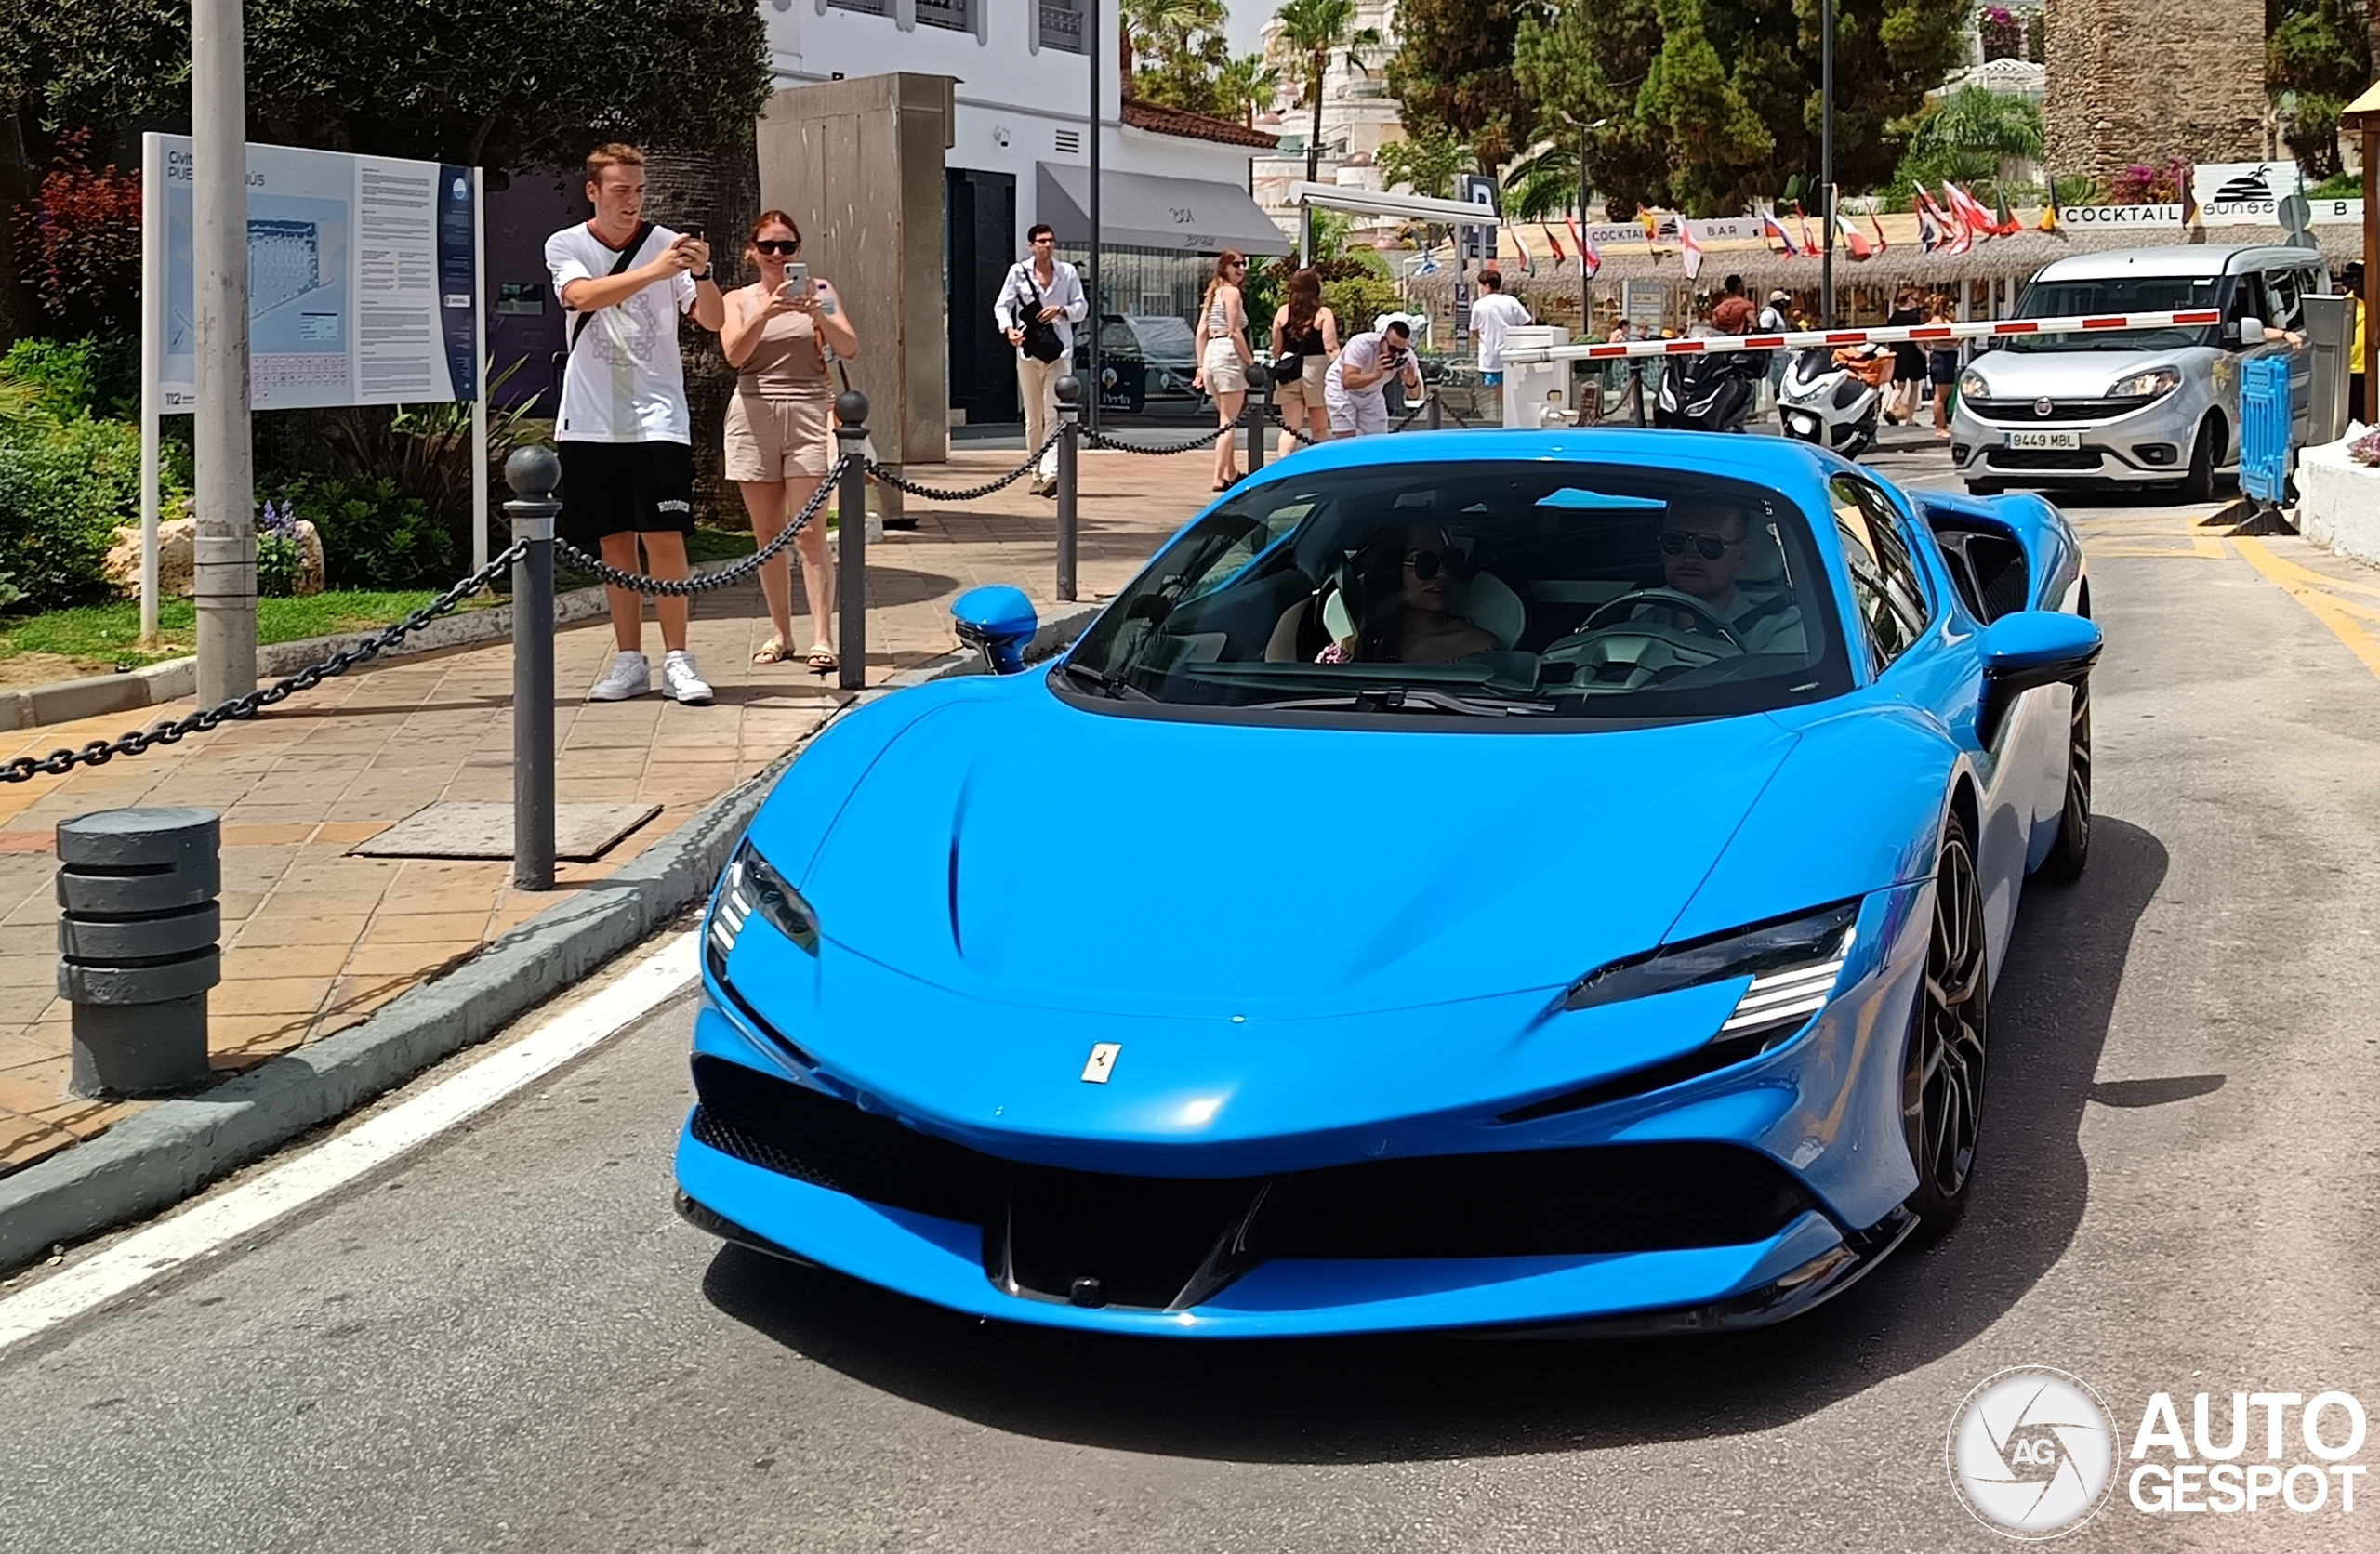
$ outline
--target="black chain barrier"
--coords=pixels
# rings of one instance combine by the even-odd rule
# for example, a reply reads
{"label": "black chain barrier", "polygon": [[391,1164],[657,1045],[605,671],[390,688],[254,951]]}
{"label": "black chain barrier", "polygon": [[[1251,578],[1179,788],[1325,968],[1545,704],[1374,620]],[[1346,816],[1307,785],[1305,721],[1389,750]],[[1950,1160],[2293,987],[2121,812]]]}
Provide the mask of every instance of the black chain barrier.
{"label": "black chain barrier", "polygon": [[866,464],[869,474],[881,482],[924,500],[960,503],[977,500],[996,493],[1033,470],[1046,454],[1057,444],[1064,434],[1063,430],[1052,433],[1015,469],[985,485],[962,490],[940,490],[911,482],[873,461]]}
{"label": "black chain barrier", "polygon": [[128,732],[112,741],[93,741],[79,748],[60,748],[46,757],[20,757],[0,766],[0,782],[21,783],[39,775],[65,776],[79,765],[100,766],[120,756],[137,756],[158,744],[173,744],[190,734],[210,732],[224,722],[252,718],[258,711],[371,661],[409,636],[457,608],[464,599],[486,587],[512,565],[525,547],[516,544],[422,607],[347,650],[253,691],[150,729]]}
{"label": "black chain barrier", "polygon": [[558,536],[553,543],[557,555],[570,562],[576,571],[592,575],[607,585],[630,589],[644,595],[690,596],[742,583],[789,545],[823,507],[827,497],[836,491],[853,455],[840,455],[807,503],[771,543],[715,573],[681,579],[664,579],[616,569]]}
{"label": "black chain barrier", "polygon": [[1087,443],[1110,450],[1144,455],[1159,456],[1202,448],[1240,428],[1236,422],[1219,427],[1204,436],[1176,444],[1161,446],[1137,444],[1110,437],[1105,434],[1084,429],[1080,434]]}

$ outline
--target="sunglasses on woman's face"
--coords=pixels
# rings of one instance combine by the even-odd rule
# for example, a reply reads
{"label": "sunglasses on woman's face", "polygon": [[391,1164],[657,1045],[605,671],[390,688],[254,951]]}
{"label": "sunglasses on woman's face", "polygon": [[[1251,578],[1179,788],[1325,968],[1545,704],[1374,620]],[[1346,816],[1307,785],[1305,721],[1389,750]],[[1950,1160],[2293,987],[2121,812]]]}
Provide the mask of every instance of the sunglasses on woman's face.
{"label": "sunglasses on woman's face", "polygon": [[1706,560],[1715,560],[1721,558],[1735,542],[1718,536],[1673,532],[1663,532],[1659,537],[1659,547],[1665,555],[1674,557],[1684,556],[1690,548]]}
{"label": "sunglasses on woman's face", "polygon": [[777,240],[756,240],[753,246],[758,253],[765,255],[779,255],[790,257],[799,253],[801,245],[799,240],[787,241]]}
{"label": "sunglasses on woman's face", "polygon": [[1417,580],[1426,582],[1439,575],[1442,572],[1451,574],[1461,554],[1451,551],[1421,550],[1408,555],[1404,560],[1404,565],[1412,572]]}

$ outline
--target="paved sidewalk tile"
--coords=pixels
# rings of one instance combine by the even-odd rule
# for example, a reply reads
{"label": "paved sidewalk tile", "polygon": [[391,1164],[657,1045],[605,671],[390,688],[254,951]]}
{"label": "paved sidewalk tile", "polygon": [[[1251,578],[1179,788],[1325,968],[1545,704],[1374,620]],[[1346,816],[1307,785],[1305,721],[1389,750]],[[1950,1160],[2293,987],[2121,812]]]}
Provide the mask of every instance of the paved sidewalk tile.
{"label": "paved sidewalk tile", "polygon": [[[350,858],[348,849],[434,801],[510,801],[510,647],[500,643],[391,662],[332,681],[248,720],[97,769],[0,787],[0,1175],[96,1134],[138,1108],[81,1101],[66,1093],[70,1011],[55,996],[54,825],[94,810],[137,805],[197,804],[223,816],[223,982],[210,1002],[210,1046],[218,1074],[232,1073],[347,1026],[562,898],[511,889],[509,863]],[[807,737],[845,698],[799,662],[754,666],[749,658],[772,633],[758,588],[749,583],[696,599],[689,643],[719,695],[715,706],[693,709],[653,697],[600,705],[580,699],[612,658],[608,621],[576,626],[557,637],[558,800],[654,803],[664,809],[597,863],[558,867],[562,889],[602,878]],[[947,602],[983,582],[1012,582],[1052,611],[1054,505],[1017,484],[965,507],[908,500],[916,529],[891,531],[869,549],[868,681],[876,683],[952,648]],[[1157,458],[1094,451],[1085,453],[1078,569],[1084,599],[1114,593],[1161,541],[1208,500],[1209,459],[1197,453]],[[41,754],[122,733],[136,719],[116,716],[0,734],[0,758]],[[1017,454],[959,451],[949,465],[904,471],[922,484],[962,488],[1005,471]],[[658,632],[648,618],[644,644],[658,675]],[[188,711],[188,703],[153,710],[150,720]]]}

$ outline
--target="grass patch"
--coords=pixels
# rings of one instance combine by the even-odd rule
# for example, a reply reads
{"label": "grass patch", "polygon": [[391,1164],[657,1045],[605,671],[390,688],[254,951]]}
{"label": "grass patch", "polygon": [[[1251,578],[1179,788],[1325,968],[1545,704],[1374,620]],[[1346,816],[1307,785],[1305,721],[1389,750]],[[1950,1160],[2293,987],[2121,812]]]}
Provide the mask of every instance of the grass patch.
{"label": "grass patch", "polygon": [[[161,600],[159,639],[155,649],[144,651],[138,645],[139,609],[136,600],[46,612],[37,615],[0,621],[0,659],[35,652],[84,660],[93,673],[129,669],[195,652],[195,609],[190,599]],[[264,645],[363,631],[390,624],[437,597],[430,590],[326,592],[304,598],[262,599],[258,601],[258,642]],[[467,611],[497,601],[483,591],[460,606]]]}

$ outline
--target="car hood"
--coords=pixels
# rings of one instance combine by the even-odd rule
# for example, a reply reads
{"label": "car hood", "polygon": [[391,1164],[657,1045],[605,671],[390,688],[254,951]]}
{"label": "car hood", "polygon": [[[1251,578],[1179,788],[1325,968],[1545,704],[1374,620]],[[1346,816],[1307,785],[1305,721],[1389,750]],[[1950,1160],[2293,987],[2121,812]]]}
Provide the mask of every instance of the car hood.
{"label": "car hood", "polygon": [[1988,385],[1992,398],[2102,398],[2117,381],[2160,366],[2175,365],[2187,372],[2184,350],[2166,349],[2151,350],[2094,350],[2024,352],[2003,349],[1984,353],[1972,364]]}
{"label": "car hood", "polygon": [[[1329,1016],[1427,1006],[1567,984],[1605,962],[1659,943],[1796,740],[1766,716],[1580,733],[1363,728],[1263,727],[1090,711],[1056,696],[1036,677],[1003,695],[959,697],[898,731],[853,790],[798,882],[819,916],[829,957],[844,952],[970,998],[1055,1009],[1195,1018]],[[772,815],[764,809],[751,836],[769,853]]]}

